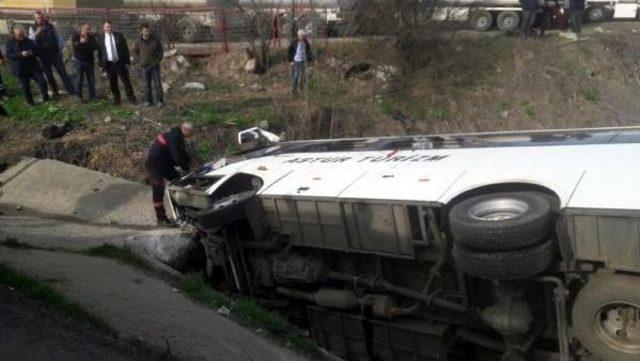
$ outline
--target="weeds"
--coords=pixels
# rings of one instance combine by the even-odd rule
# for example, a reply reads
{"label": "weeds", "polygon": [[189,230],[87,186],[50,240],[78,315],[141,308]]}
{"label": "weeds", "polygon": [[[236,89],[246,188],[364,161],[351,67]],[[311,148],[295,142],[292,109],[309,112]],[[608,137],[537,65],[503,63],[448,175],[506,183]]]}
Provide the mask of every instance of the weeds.
{"label": "weeds", "polygon": [[600,97],[598,89],[594,87],[590,87],[583,90],[583,96],[585,100],[593,103],[597,103],[600,99]]}
{"label": "weeds", "polygon": [[100,320],[92,316],[80,306],[68,300],[62,295],[45,284],[41,283],[36,280],[18,273],[4,265],[0,263],[0,284],[16,289],[22,292],[27,296],[43,302],[53,307],[65,315],[81,321],[86,321],[98,328],[104,330],[109,331],[108,326]]}
{"label": "weeds", "polygon": [[210,288],[201,275],[191,274],[186,277],[182,289],[185,294],[193,299],[210,306],[217,308],[225,307],[229,309],[232,314],[252,327],[265,330],[275,335],[279,335],[295,349],[315,358],[320,358],[321,354],[316,345],[310,340],[302,335],[296,327],[292,325],[281,315],[267,310],[258,304],[255,300],[243,298],[234,300],[229,297]]}
{"label": "weeds", "polygon": [[89,256],[100,257],[116,260],[122,263],[127,264],[146,271],[153,271],[153,269],[147,261],[133,253],[129,248],[116,246],[108,244],[103,244],[103,245],[90,248],[88,250],[80,252],[81,253]]}

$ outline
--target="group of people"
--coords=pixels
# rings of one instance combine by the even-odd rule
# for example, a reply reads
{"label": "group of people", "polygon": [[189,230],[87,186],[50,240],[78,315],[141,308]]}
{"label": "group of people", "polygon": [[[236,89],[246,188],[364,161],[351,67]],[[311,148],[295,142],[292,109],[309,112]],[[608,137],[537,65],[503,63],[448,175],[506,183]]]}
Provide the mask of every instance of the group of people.
{"label": "group of people", "polygon": [[[76,82],[74,83],[67,72],[62,53],[64,44],[59,33],[53,24],[49,22],[41,11],[36,11],[34,30],[27,35],[25,28],[19,25],[14,26],[10,38],[5,47],[5,57],[0,50],[0,63],[7,59],[10,64],[11,73],[19,79],[25,99],[29,105],[36,105],[30,88],[32,80],[38,86],[44,102],[49,101],[49,88],[55,98],[60,94],[54,71],[58,73],[68,94],[76,96],[82,100],[85,80],[87,84],[89,100],[97,100],[95,68],[96,60],[102,72],[108,79],[114,104],[118,105],[122,102],[119,81],[123,84],[127,99],[132,103],[137,103],[134,89],[132,85],[129,69],[132,59],[139,64],[144,87],[146,105],[162,107],[164,103],[160,72],[160,66],[164,53],[161,41],[151,33],[150,25],[146,24],[141,25],[140,36],[134,46],[131,55],[126,39],[121,33],[114,31],[111,21],[104,20],[102,34],[95,34],[88,23],[81,24],[77,32],[73,34],[71,42],[76,66]],[[6,86],[0,76],[0,97],[7,96]]]}
{"label": "group of people", "polygon": [[555,20],[562,29],[566,28],[568,23],[573,33],[580,34],[585,10],[585,0],[563,0],[562,5],[556,0],[551,4],[544,0],[519,0],[522,7],[522,11],[521,34],[524,39],[534,38],[534,29],[538,26],[541,31],[541,35],[544,35],[544,31],[551,26],[551,20]]}

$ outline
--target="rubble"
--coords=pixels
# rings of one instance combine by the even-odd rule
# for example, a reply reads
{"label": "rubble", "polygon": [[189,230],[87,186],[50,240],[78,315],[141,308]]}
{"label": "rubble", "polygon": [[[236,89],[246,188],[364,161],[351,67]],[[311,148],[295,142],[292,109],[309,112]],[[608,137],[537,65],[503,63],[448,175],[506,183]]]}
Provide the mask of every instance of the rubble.
{"label": "rubble", "polygon": [[186,82],[182,87],[183,90],[206,90],[206,89],[205,85],[199,82]]}

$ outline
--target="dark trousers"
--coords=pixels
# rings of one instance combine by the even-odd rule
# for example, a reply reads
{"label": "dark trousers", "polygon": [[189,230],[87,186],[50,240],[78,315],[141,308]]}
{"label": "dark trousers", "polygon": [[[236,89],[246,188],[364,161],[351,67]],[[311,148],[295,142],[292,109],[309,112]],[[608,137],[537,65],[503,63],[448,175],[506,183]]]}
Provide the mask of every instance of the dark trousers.
{"label": "dark trousers", "polygon": [[34,80],[38,86],[42,95],[43,101],[47,101],[49,100],[47,83],[46,82],[41,71],[33,69],[30,73],[18,76],[25,98],[27,102],[31,105],[35,105],[31,89],[31,80]]}
{"label": "dark trousers", "polygon": [[63,82],[65,88],[67,92],[71,95],[75,94],[75,90],[73,86],[72,82],[66,70],[64,62],[62,58],[62,54],[58,52],[57,54],[45,55],[40,58],[44,73],[46,77],[47,81],[51,88],[55,96],[59,93],[58,86],[53,73],[53,69],[55,69]]}
{"label": "dark trousers", "polygon": [[570,23],[572,32],[579,34],[581,33],[581,29],[583,20],[583,16],[584,10],[582,9],[571,9],[570,12]]}
{"label": "dark trousers", "polygon": [[146,101],[150,103],[150,104],[154,104],[153,93],[155,92],[158,104],[164,102],[163,95],[163,91],[159,66],[142,66],[141,70],[144,86]]}
{"label": "dark trousers", "polygon": [[522,9],[522,14],[521,35],[524,39],[528,39],[533,37],[533,29],[537,16],[538,10],[528,10]]}
{"label": "dark trousers", "polygon": [[88,86],[89,94],[89,99],[94,100],[97,98],[96,93],[96,83],[95,74],[94,63],[80,60],[76,59],[77,81],[77,94],[80,99],[84,98],[83,97],[83,91],[84,79],[86,78]]}
{"label": "dark trousers", "polygon": [[172,181],[180,177],[180,174],[172,167],[162,164],[162,163],[152,159],[147,159],[146,167],[149,174],[152,187],[152,200],[157,220],[164,220],[167,218],[164,206],[164,197],[166,180]]}
{"label": "dark trousers", "polygon": [[120,61],[116,62],[108,62],[108,60],[105,64],[105,70],[108,76],[110,88],[114,98],[114,102],[119,103],[121,100],[121,94],[119,89],[118,78],[120,78],[125,88],[128,100],[132,102],[136,100],[133,88],[131,83],[130,76],[128,68],[125,64]]}

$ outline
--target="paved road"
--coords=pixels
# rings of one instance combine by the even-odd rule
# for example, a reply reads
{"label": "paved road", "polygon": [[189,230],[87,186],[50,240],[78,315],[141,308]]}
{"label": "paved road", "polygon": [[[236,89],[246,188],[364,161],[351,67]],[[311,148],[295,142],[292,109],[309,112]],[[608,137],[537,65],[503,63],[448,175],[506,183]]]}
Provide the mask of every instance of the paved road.
{"label": "paved road", "polygon": [[49,306],[38,301],[26,298],[16,291],[0,285],[0,360],[7,361],[39,361],[50,360],[83,361],[91,360],[100,361],[150,361],[155,358],[140,350],[138,350],[115,339],[110,335],[85,323],[74,321],[60,315]]}

